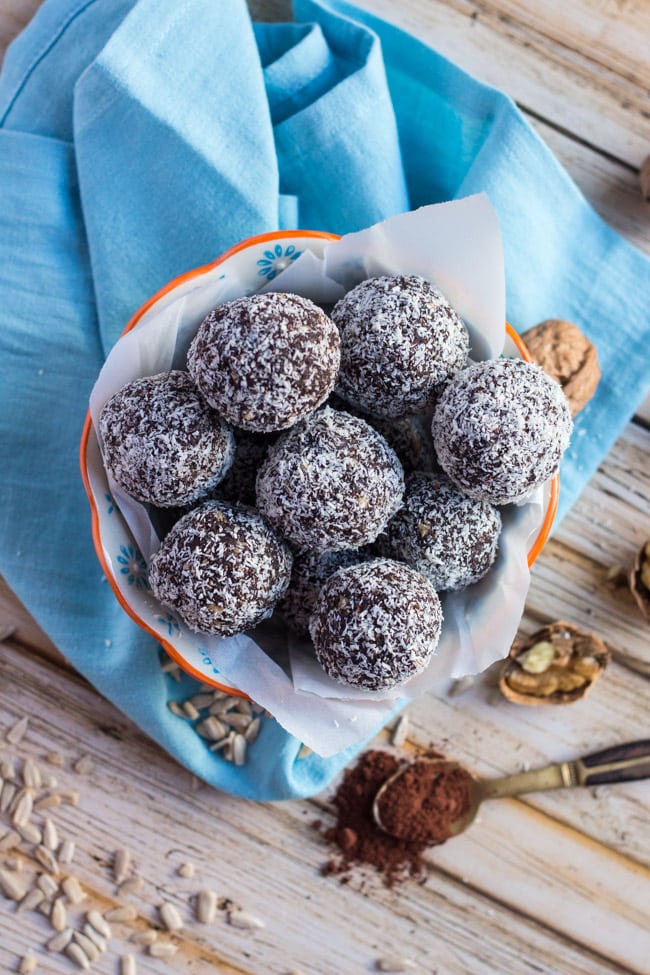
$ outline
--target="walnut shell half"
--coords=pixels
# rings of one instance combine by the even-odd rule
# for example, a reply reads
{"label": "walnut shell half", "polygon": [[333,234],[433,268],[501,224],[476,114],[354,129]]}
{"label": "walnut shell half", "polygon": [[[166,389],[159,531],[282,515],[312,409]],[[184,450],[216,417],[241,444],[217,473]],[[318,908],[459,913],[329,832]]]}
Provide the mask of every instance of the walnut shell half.
{"label": "walnut shell half", "polygon": [[644,617],[650,622],[650,539],[641,546],[638,552],[633,566],[630,571],[629,582],[630,589]]}
{"label": "walnut shell half", "polygon": [[549,375],[561,385],[569,404],[573,418],[586,405],[593,396],[599,383],[601,373],[595,346],[574,323],[559,319],[550,319],[542,322],[522,334],[522,338],[534,360]]}
{"label": "walnut shell half", "polygon": [[563,621],[557,621],[527,637],[516,639],[503,666],[499,679],[499,687],[504,696],[512,702],[533,706],[545,704],[569,704],[584,697],[605,669],[610,659],[610,652],[600,637]]}

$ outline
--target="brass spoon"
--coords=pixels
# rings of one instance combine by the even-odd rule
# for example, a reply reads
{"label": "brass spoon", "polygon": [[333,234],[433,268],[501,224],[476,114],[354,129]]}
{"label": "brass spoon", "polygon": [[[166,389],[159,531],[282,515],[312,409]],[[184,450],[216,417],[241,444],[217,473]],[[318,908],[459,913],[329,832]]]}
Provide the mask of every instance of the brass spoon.
{"label": "brass spoon", "polygon": [[[487,799],[516,796],[524,793],[579,786],[590,786],[608,783],[617,783],[650,777],[650,738],[614,746],[569,762],[554,764],[538,769],[489,780],[469,778],[470,803],[469,810],[451,821],[448,835],[455,836],[467,829],[474,819],[481,803]],[[422,758],[401,768],[387,779],[378,790],[373,803],[373,816],[376,823],[382,830],[401,839],[408,840],[413,838],[409,833],[409,823],[405,822],[403,831],[389,830],[381,821],[381,801],[407,771],[420,762],[452,768],[463,768],[456,762],[433,758]]]}

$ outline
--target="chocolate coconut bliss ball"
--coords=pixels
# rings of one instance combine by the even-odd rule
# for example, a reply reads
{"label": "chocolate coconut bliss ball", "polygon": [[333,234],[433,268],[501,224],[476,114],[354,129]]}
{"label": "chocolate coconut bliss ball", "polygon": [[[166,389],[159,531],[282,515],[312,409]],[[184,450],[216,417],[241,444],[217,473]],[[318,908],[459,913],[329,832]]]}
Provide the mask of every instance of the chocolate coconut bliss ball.
{"label": "chocolate coconut bliss ball", "polygon": [[138,379],[125,385],[107,401],[100,414],[99,427],[104,465],[109,473],[125,492],[138,501],[164,508],[187,505],[203,497],[223,479],[233,461],[234,453],[234,437],[229,427],[204,401],[187,373],[175,370],[166,373]]}
{"label": "chocolate coconut bliss ball", "polygon": [[438,390],[466,364],[469,347],[468,333],[464,324],[444,296],[425,279],[415,275],[370,277],[345,295],[333,308],[332,317],[341,334],[341,367],[335,391],[346,401],[372,415],[389,418],[424,412],[433,405]]}
{"label": "chocolate coconut bliss ball", "polygon": [[334,386],[340,363],[340,340],[337,328],[322,310],[308,299],[285,293],[269,293],[240,298],[217,307],[201,323],[188,352],[188,369],[207,402],[235,427],[254,432],[271,432],[289,428],[324,402]]}
{"label": "chocolate coconut bliss ball", "polygon": [[443,618],[439,598],[430,583],[419,573],[400,563],[386,559],[376,559],[355,566],[339,569],[323,585],[310,620],[310,630],[318,661],[329,676],[338,682],[373,691],[391,688],[405,682],[425,669],[439,641]]}
{"label": "chocolate coconut bliss ball", "polygon": [[423,574],[438,591],[461,589],[479,581],[489,570],[495,561],[501,529],[501,517],[498,509],[486,501],[471,498],[457,490],[444,474],[414,473],[407,480],[403,506],[391,520],[379,540],[379,549],[382,555],[403,561]]}
{"label": "chocolate coconut bliss ball", "polygon": [[217,501],[209,501],[185,515],[171,530],[150,562],[148,578],[153,594],[165,606],[176,612],[192,631],[225,636],[236,634],[252,627],[271,615],[276,602],[283,594],[289,583],[292,561],[291,552],[254,510]]}
{"label": "chocolate coconut bliss ball", "polygon": [[469,496],[500,505],[521,501],[556,472],[570,439],[573,424],[569,407],[561,387],[538,366],[518,359],[501,358],[476,363],[454,377],[442,393],[433,416],[432,431],[435,449],[440,465],[457,487]]}
{"label": "chocolate coconut bliss ball", "polygon": [[299,551],[317,551],[354,549],[374,540],[401,504],[404,486],[403,472],[395,454],[380,435],[362,419],[325,407],[311,415],[282,437],[272,446],[257,478],[257,505],[262,515],[277,532]]}

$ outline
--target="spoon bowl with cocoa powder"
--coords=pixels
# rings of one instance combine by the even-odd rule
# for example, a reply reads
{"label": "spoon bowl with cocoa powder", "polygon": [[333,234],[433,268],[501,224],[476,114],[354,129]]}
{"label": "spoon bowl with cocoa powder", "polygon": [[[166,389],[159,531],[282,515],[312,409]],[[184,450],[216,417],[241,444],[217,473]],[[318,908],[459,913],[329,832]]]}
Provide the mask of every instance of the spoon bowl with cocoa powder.
{"label": "spoon bowl with cocoa powder", "polygon": [[429,845],[438,844],[465,831],[475,818],[481,803],[487,799],[516,796],[524,793],[561,788],[623,782],[650,777],[650,738],[614,746],[573,761],[559,763],[495,779],[476,779],[457,762],[431,757],[423,757],[402,766],[381,785],[374,798],[373,815],[376,824],[385,832],[399,839]]}

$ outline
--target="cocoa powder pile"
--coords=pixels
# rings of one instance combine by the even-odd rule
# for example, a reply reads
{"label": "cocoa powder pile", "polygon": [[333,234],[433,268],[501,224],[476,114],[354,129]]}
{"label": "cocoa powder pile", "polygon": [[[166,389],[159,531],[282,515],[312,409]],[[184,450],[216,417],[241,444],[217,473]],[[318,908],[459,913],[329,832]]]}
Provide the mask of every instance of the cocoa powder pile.
{"label": "cocoa powder pile", "polygon": [[324,837],[338,848],[337,856],[326,863],[321,870],[324,875],[338,874],[342,882],[347,882],[353,865],[368,865],[376,868],[389,888],[410,877],[425,880],[423,854],[428,846],[443,842],[451,836],[450,824],[469,808],[471,778],[464,770],[456,768],[450,771],[444,765],[436,766],[438,778],[430,772],[432,766],[426,762],[414,762],[386,794],[386,822],[382,803],[382,821],[387,827],[390,822],[391,833],[381,829],[373,818],[373,804],[379,788],[404,764],[387,751],[371,750],[362,755],[354,766],[348,769],[332,800],[337,815],[336,824],[324,831]]}

